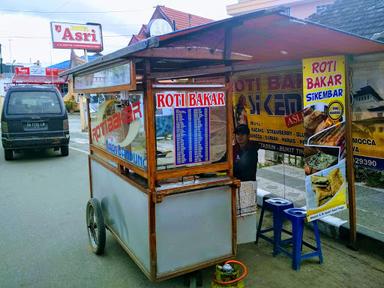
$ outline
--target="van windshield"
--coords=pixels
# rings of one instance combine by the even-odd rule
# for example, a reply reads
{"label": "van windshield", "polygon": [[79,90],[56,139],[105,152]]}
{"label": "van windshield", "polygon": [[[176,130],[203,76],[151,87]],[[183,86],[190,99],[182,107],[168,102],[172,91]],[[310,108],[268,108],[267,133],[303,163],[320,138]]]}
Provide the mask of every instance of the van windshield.
{"label": "van windshield", "polygon": [[45,113],[60,114],[62,109],[59,100],[58,96],[55,92],[47,91],[15,91],[10,94],[7,110],[7,114],[36,114]]}

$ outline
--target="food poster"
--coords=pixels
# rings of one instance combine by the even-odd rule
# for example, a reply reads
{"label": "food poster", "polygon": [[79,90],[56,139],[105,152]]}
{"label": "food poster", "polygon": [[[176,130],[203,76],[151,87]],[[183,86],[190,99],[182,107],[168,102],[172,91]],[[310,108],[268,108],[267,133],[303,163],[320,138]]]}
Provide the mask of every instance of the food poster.
{"label": "food poster", "polygon": [[352,66],[353,73],[352,80],[352,105],[353,109],[352,120],[352,127],[353,147],[355,164],[361,167],[384,171],[384,81],[383,77],[384,69],[384,61],[380,61],[364,62],[358,62]]}
{"label": "food poster", "polygon": [[157,165],[158,169],[167,169],[187,165],[195,165],[201,163],[207,163],[219,161],[223,158],[226,152],[226,105],[225,92],[218,90],[179,90],[155,91],[156,113]]}
{"label": "food poster", "polygon": [[91,113],[91,126],[92,144],[124,160],[141,168],[146,169],[147,165],[146,152],[146,139],[144,125],[143,93],[139,92],[135,93],[124,91],[117,93],[106,93],[93,95],[93,98],[103,99],[103,101],[98,101],[98,106],[95,113]]}
{"label": "food poster", "polygon": [[305,141],[304,146],[305,168],[306,176],[305,180],[307,207],[307,220],[312,221],[328,215],[333,214],[346,208],[346,191],[347,191],[345,150],[345,104],[346,90],[345,58],[341,56],[313,58],[303,60],[303,70],[304,136]]}
{"label": "food poster", "polygon": [[233,76],[234,82],[233,88],[234,102],[234,110],[235,126],[242,124],[247,124],[250,129],[250,139],[256,141],[260,144],[260,148],[275,151],[296,155],[302,155],[303,151],[303,122],[302,111],[303,107],[302,96],[302,76],[301,71],[292,71],[258,74],[255,72],[239,73]]}

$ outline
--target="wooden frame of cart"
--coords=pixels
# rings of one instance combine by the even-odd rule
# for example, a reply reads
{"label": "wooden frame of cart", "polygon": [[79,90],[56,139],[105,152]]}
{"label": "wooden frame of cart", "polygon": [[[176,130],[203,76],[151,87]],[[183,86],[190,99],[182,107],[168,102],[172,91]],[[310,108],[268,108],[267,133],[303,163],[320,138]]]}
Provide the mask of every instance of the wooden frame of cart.
{"label": "wooden frame of cart", "polygon": [[[236,188],[239,182],[233,178],[232,147],[233,112],[232,97],[232,74],[247,71],[279,71],[292,67],[301,67],[301,59],[305,58],[332,55],[355,55],[384,52],[382,44],[274,12],[261,11],[227,19],[148,39],[122,49],[94,61],[69,70],[63,74],[73,75],[76,92],[102,95],[106,101],[100,106],[97,115],[88,114],[90,147],[89,166],[91,197],[87,211],[90,240],[96,253],[102,253],[103,236],[102,221],[131,257],[151,280],[163,280],[210,266],[233,257],[236,252],[237,231],[236,218]],[[353,188],[350,188],[351,223],[356,223],[355,217]],[[352,152],[348,151],[348,162],[352,161]],[[347,180],[353,182],[351,169]]]}
{"label": "wooden frame of cart", "polygon": [[[102,254],[105,243],[104,226],[108,229],[147,276],[152,280],[162,280],[209,266],[233,258],[236,250],[235,190],[238,183],[232,176],[232,164],[230,160],[231,148],[231,125],[232,115],[231,95],[223,81],[217,80],[218,84],[182,84],[174,85],[155,83],[145,73],[140,75],[133,59],[120,63],[94,69],[75,75],[75,88],[77,92],[100,95],[105,99],[94,116],[88,113],[90,150],[89,167],[91,198],[87,207],[87,223],[91,246],[96,254]],[[192,130],[195,136],[193,144],[188,137]],[[144,60],[146,69],[150,69],[150,61]],[[168,151],[162,152],[162,146],[169,147]],[[197,180],[196,175],[208,176]],[[222,176],[211,175],[222,171]],[[211,237],[212,233],[218,237]]]}

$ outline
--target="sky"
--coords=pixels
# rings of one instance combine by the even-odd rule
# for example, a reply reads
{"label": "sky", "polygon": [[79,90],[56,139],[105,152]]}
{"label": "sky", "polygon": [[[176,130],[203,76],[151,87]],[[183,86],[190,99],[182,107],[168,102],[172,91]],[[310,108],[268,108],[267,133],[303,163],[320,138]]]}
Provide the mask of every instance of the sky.
{"label": "sky", "polygon": [[[58,0],[53,1],[45,0],[0,0],[0,40],[3,63],[13,63],[31,64],[39,60],[44,67],[70,59],[70,49],[53,49],[50,31],[50,21],[86,24],[88,22],[101,23],[103,32],[104,55],[125,47],[128,43],[132,34],[137,34],[142,24],[147,24],[153,12],[156,5],[164,5],[170,8],[216,20],[229,17],[226,12],[226,6],[239,2],[235,0],[137,0]],[[75,50],[76,54],[80,56],[85,53],[81,50]]]}

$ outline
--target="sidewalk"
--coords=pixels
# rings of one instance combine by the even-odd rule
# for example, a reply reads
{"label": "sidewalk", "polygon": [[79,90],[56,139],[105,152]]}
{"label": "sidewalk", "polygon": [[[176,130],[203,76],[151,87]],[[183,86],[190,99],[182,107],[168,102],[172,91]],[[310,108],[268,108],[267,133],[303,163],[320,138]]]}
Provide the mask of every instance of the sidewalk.
{"label": "sidewalk", "polygon": [[[384,260],[376,254],[365,251],[352,251],[343,244],[336,240],[323,235],[321,237],[324,260],[323,264],[318,264],[318,258],[312,258],[302,262],[300,271],[295,271],[291,269],[291,261],[287,256],[283,255],[272,256],[272,245],[261,239],[260,238],[258,245],[251,243],[239,246],[237,259],[244,262],[251,271],[246,281],[246,287],[282,287],[286,288],[311,287],[325,287],[329,288],[334,287],[356,287],[360,288],[367,287],[373,288],[382,286],[384,282]],[[304,233],[304,239],[314,244],[313,232],[308,229]]]}
{"label": "sidewalk", "polygon": [[[281,164],[279,165],[271,166],[258,169],[257,175],[259,198],[266,194],[271,193],[289,199],[294,202],[297,207],[305,206],[305,200],[304,173],[303,169]],[[368,238],[375,242],[380,242],[384,247],[384,215],[382,212],[384,205],[384,189],[380,189],[368,187],[360,183],[356,183],[357,227],[358,237],[362,239]],[[322,219],[322,230],[332,237],[343,238],[348,237],[349,223],[348,209],[331,216],[326,217]]]}

